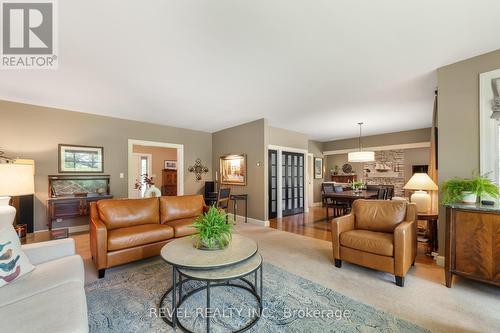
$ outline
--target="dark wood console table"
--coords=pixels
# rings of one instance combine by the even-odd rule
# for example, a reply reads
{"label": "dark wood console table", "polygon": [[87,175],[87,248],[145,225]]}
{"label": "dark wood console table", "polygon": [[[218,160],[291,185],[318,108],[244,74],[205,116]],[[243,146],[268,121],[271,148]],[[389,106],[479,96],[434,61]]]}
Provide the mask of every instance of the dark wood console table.
{"label": "dark wood console table", "polygon": [[446,286],[450,288],[452,285],[453,275],[457,275],[495,285],[500,286],[500,206],[494,206],[454,204],[446,206],[446,232],[445,255],[445,270]]}
{"label": "dark wood console table", "polygon": [[94,201],[113,198],[113,195],[92,195],[94,196],[78,197],[66,197],[50,198],[47,200],[48,208],[48,226],[49,230],[52,230],[53,221],[58,219],[62,219],[71,218],[89,215],[90,209],[90,203]]}
{"label": "dark wood console table", "polygon": [[238,200],[242,200],[245,201],[245,223],[249,222],[248,221],[248,206],[247,208],[248,202],[248,194],[232,194],[234,195],[230,195],[230,200],[233,200],[233,213],[235,221],[236,221],[237,202]]}
{"label": "dark wood console table", "polygon": [[48,190],[49,194],[49,198],[47,201],[47,208],[48,229],[52,230],[53,221],[59,219],[64,219],[85,216],[89,215],[90,207],[90,203],[96,201],[113,198],[110,194],[110,175],[48,175],[49,186]]}

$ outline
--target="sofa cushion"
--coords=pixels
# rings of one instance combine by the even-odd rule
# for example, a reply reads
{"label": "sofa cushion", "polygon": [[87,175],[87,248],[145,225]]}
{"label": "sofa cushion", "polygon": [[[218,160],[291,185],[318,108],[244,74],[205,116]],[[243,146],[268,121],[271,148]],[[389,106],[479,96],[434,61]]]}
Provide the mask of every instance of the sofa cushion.
{"label": "sofa cushion", "polygon": [[404,220],[406,213],[406,202],[398,201],[372,200],[356,200],[353,204],[352,210],[355,217],[355,225],[356,229],[361,229],[382,232],[393,232],[396,226]]}
{"label": "sofa cushion", "polygon": [[13,283],[18,279],[29,273],[35,269],[27,257],[22,250],[19,238],[12,225],[8,225],[0,228],[0,291],[9,284]]}
{"label": "sofa cushion", "polygon": [[[67,332],[89,332],[86,297],[84,289],[83,283],[79,281],[72,281],[44,291],[10,304],[0,307],[0,318],[2,318],[0,325],[2,332],[30,333],[35,332],[66,333]],[[69,273],[70,268],[62,267],[66,270],[63,275]]]}
{"label": "sofa cushion", "polygon": [[108,231],[108,251],[113,251],[158,242],[166,240],[174,237],[174,230],[171,226],[158,224],[143,224],[145,225],[140,225],[116,229]]}
{"label": "sofa cushion", "polygon": [[184,218],[186,219],[181,219],[173,221],[167,222],[166,225],[171,226],[174,230],[174,235],[177,239],[177,237],[182,237],[194,234],[198,233],[197,232],[193,225],[195,218]]}
{"label": "sofa cushion", "polygon": [[340,244],[346,247],[362,251],[385,256],[393,257],[393,234],[389,233],[376,232],[365,230],[352,230],[341,233],[340,238]]}
{"label": "sofa cushion", "polygon": [[196,217],[200,215],[203,211],[204,204],[204,200],[202,195],[186,195],[184,196],[164,196],[160,198],[160,223],[165,223],[171,221],[180,219]]}
{"label": "sofa cushion", "polygon": [[35,270],[29,274],[22,277],[0,289],[0,307],[4,306],[11,303],[17,302],[25,298],[29,298],[38,293],[42,293],[48,290],[69,282],[79,282],[83,289],[84,279],[84,268],[82,258],[77,255],[73,255],[54,260],[41,264],[37,265]]}
{"label": "sofa cushion", "polygon": [[159,202],[158,198],[149,198],[145,199],[117,199],[101,200],[96,203],[99,211],[99,218],[105,223],[108,230],[110,230],[137,225],[152,224],[159,224]]}

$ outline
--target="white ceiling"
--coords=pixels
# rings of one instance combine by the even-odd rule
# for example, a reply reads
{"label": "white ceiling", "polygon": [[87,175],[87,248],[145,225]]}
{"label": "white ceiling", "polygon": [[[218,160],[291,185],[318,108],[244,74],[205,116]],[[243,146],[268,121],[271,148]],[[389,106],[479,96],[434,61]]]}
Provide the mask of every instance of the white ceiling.
{"label": "white ceiling", "polygon": [[432,105],[438,67],[500,48],[499,28],[500,0],[345,0],[341,1],[325,0],[165,0],[129,1],[59,0],[59,70],[16,70],[0,71],[0,99],[10,100],[213,132],[231,126],[264,117],[274,126],[306,133],[313,139],[326,140],[357,136],[357,121],[365,121],[364,134],[374,134],[426,127],[431,125]]}

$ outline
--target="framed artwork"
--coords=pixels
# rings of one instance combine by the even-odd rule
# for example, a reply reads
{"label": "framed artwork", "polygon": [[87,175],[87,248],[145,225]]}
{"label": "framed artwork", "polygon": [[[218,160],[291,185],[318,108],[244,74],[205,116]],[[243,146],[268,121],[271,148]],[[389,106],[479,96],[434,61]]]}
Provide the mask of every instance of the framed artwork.
{"label": "framed artwork", "polygon": [[323,159],[321,158],[314,158],[314,177],[315,179],[319,179],[323,178]]}
{"label": "framed artwork", "polygon": [[226,155],[220,157],[220,166],[221,184],[226,185],[237,185],[246,186],[247,177],[246,160],[246,154],[234,154],[232,155]]}
{"label": "framed artwork", "polygon": [[177,170],[177,161],[169,160],[164,160],[164,169],[169,170]]}
{"label": "framed artwork", "polygon": [[103,164],[103,147],[89,146],[82,146],[63,144],[58,144],[59,173],[101,173],[104,171]]}

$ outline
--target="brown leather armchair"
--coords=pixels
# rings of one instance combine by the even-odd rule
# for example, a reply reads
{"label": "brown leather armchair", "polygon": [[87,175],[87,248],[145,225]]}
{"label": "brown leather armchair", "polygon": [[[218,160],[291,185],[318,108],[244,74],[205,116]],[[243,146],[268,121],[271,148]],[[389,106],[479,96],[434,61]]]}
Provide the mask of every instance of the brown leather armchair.
{"label": "brown leather armchair", "polygon": [[91,203],[90,216],[90,248],[93,260],[98,272],[99,278],[104,277],[105,269],[111,267],[157,255],[165,244],[175,238],[187,236],[197,232],[192,225],[194,220],[207,209],[202,195],[187,195],[142,199],[109,199]]}
{"label": "brown leather armchair", "polygon": [[414,263],[417,251],[417,236],[416,227],[417,213],[415,204],[409,204],[405,201],[363,200],[354,201],[350,214],[331,220],[333,253],[336,267],[341,268],[342,260],[393,274],[395,275],[396,283],[399,287],[404,287],[404,278],[408,270]]}

